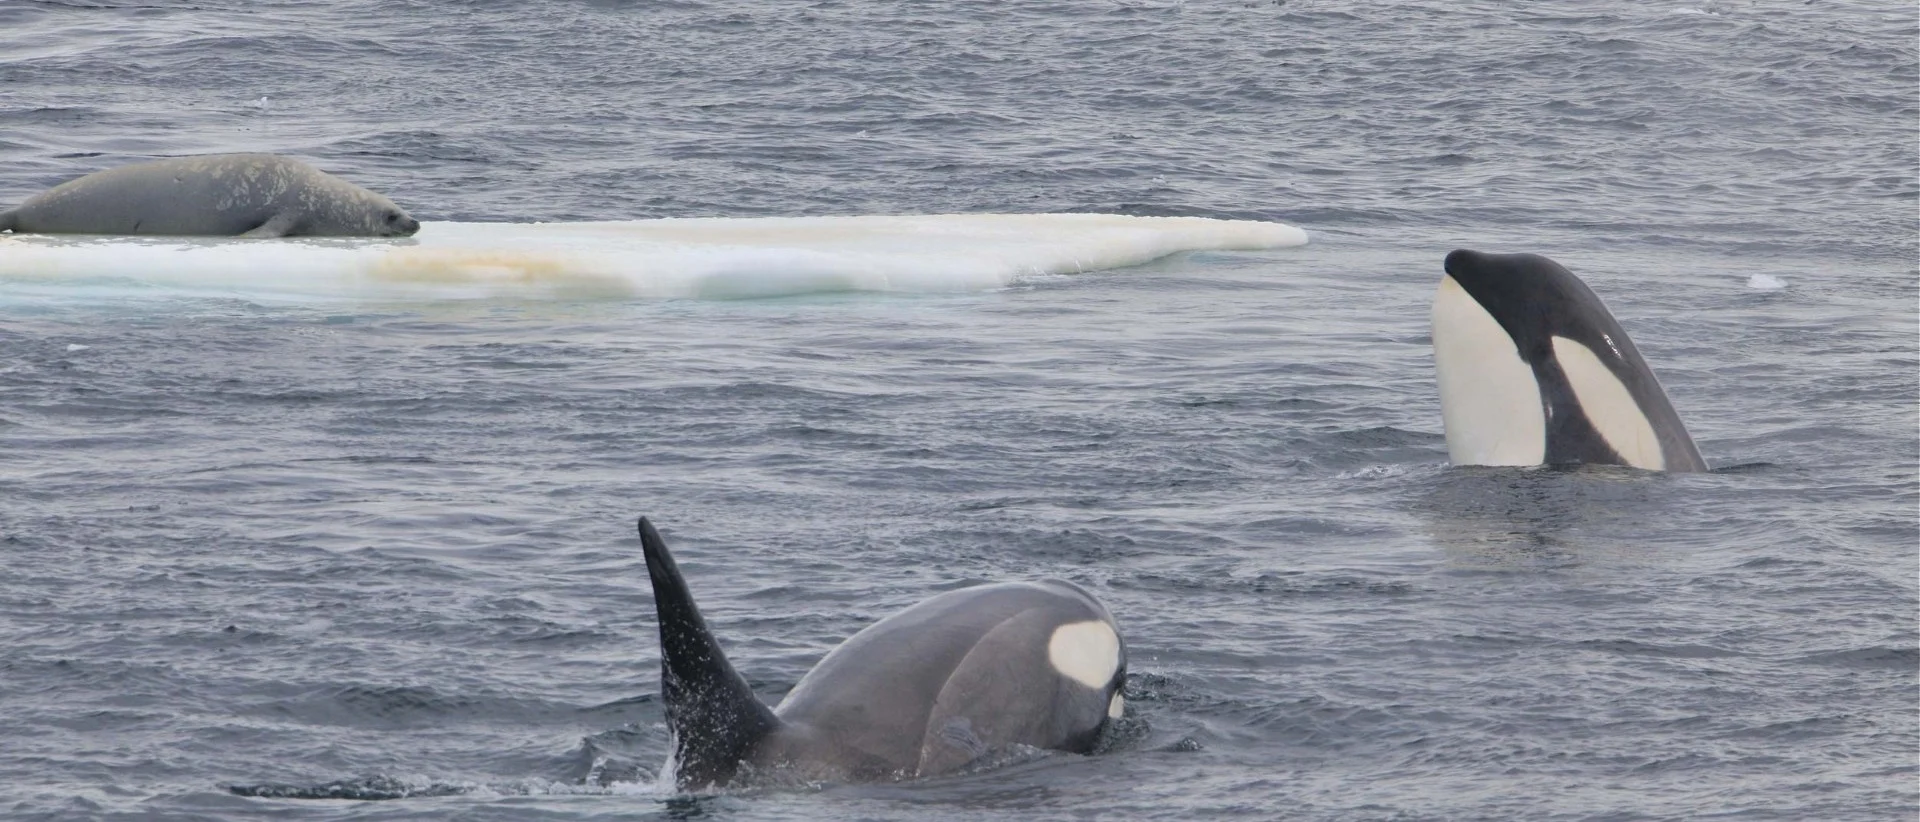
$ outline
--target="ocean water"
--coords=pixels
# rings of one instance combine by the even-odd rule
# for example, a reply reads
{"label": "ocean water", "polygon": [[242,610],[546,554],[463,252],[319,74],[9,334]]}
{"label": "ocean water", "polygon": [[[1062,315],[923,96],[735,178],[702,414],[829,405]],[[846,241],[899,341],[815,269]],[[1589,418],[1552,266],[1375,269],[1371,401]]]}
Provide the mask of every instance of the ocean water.
{"label": "ocean water", "polygon": [[[0,204],[96,169],[153,157],[243,149],[291,153],[392,197],[428,224],[415,244],[0,241],[0,814],[7,819],[1200,819],[1380,820],[1915,819],[1920,802],[1920,12],[1895,2],[817,2],[0,0]],[[949,779],[686,797],[658,788],[666,748],[650,592],[632,524],[642,514],[659,523],[738,668],[773,702],[844,636],[931,593],[981,581],[1056,576],[1082,583],[1114,611],[1130,647],[1129,712],[1096,755],[1025,755]],[[1587,279],[1636,338],[1715,472],[1448,467],[1426,320],[1442,256],[1454,247],[1547,253]],[[330,259],[447,247],[485,251],[377,283]],[[1120,234],[1079,234],[1057,212],[1258,222],[1100,221]],[[726,236],[639,243],[684,217]],[[615,221],[621,239],[559,240],[583,221]]]}

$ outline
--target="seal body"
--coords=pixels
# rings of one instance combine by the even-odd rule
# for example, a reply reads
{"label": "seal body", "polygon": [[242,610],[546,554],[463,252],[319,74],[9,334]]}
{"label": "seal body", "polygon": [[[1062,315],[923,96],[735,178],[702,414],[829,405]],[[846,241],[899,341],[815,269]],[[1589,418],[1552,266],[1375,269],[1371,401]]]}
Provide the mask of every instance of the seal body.
{"label": "seal body", "polygon": [[1658,471],[1705,472],[1707,466],[1659,382],[1621,326],[1587,284],[1549,258],[1532,254],[1491,254],[1457,249],[1444,259],[1445,272],[1433,305],[1432,338],[1450,461],[1457,465],[1613,464]]}
{"label": "seal body", "polygon": [[61,184],[0,215],[0,229],[23,233],[268,237],[301,236],[372,237],[411,236],[420,223],[387,198],[322,171],[302,161],[272,154],[219,154],[150,161],[97,172]]}
{"label": "seal body", "polygon": [[1124,714],[1125,647],[1112,616],[1089,592],[1061,580],[987,584],[942,593],[865,628],[836,648],[799,681],[777,708],[768,709],[733,669],[699,613],[663,540],[645,518],[639,525],[660,622],[663,698],[673,749],[666,771],[680,790],[718,789],[766,779],[864,781],[927,777],[950,773],[991,754],[1026,747],[1085,753],[1092,749],[1106,724]]}

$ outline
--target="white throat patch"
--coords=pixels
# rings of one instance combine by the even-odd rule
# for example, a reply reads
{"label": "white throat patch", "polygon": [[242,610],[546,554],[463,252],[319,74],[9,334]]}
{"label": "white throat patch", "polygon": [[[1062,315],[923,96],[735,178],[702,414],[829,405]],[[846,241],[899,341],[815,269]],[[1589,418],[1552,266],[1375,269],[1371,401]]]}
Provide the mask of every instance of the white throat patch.
{"label": "white throat patch", "polygon": [[1120,641],[1114,630],[1104,621],[1092,620],[1061,625],[1052,632],[1048,647],[1049,660],[1057,672],[1090,688],[1102,689],[1110,683],[1120,664]]}
{"label": "white throat patch", "polygon": [[1652,425],[1628,389],[1593,351],[1583,344],[1567,338],[1556,336],[1551,340],[1555,356],[1587,418],[1611,448],[1633,467],[1660,472],[1666,468],[1664,454]]}
{"label": "white throat patch", "polygon": [[1521,466],[1542,464],[1546,454],[1545,421],[1539,385],[1531,367],[1522,359],[1515,343],[1500,324],[1450,276],[1443,277],[1432,308],[1432,333],[1437,377],[1449,457],[1453,465]]}

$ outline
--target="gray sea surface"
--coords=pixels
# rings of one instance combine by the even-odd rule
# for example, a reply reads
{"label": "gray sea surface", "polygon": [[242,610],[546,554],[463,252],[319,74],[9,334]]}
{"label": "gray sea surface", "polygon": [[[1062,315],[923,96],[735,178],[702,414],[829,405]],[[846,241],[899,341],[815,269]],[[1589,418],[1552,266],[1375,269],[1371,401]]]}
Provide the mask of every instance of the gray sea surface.
{"label": "gray sea surface", "polygon": [[[396,302],[264,300],[99,282],[0,282],[0,813],[5,819],[714,819],[1913,820],[1920,809],[1920,13],[1911,2],[1323,2],[960,2],[0,0],[0,208],[90,170],[153,157],[246,149],[291,153],[392,197],[427,222],[1069,211],[1279,220],[1312,234],[1305,248],[1180,254],[1151,264],[944,294],[823,293],[755,300],[499,299]],[[734,662],[770,702],[853,631],[933,593],[987,580],[1063,576],[1098,594],[1122,624],[1131,659],[1127,714],[1096,755],[1032,754],[938,780],[675,797],[655,784],[666,750],[650,589],[632,525],[643,514],[661,526]],[[1427,313],[1443,255],[1454,247],[1547,253],[1587,279],[1635,338],[1716,471],[1449,468],[1432,370]]]}

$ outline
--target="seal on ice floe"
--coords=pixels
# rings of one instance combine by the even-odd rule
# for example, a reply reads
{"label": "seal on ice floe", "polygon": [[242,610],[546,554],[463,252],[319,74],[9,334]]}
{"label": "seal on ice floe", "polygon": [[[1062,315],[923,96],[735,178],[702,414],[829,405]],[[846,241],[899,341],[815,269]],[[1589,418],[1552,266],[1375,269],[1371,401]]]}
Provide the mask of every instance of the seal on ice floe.
{"label": "seal on ice floe", "polygon": [[145,162],[92,173],[57,186],[0,215],[0,232],[66,234],[225,236],[264,238],[298,236],[375,237],[411,236],[420,223],[388,198],[331,175],[301,161],[272,154],[247,153],[194,156]]}

